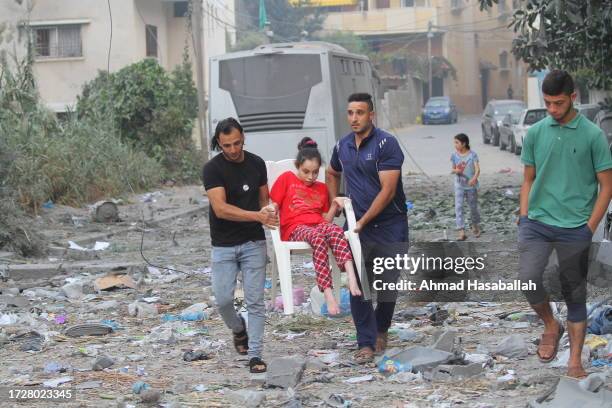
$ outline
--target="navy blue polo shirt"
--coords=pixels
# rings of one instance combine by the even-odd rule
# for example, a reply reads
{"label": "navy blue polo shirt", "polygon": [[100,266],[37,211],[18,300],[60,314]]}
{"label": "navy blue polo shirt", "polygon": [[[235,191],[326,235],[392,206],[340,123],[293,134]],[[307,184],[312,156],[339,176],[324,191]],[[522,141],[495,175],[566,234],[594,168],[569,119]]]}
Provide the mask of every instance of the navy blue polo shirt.
{"label": "navy blue polo shirt", "polygon": [[[380,181],[378,172],[388,170],[401,170],[404,156],[397,140],[393,135],[381,129],[373,127],[369,135],[363,140],[358,148],[355,142],[355,136],[353,132],[344,137],[335,145],[330,162],[331,167],[336,171],[344,173],[346,188],[346,194],[351,200],[357,219],[361,218],[367,211],[381,189]],[[400,216],[405,216],[407,212],[402,181],[400,176],[394,197],[389,204],[371,223],[379,223]]]}

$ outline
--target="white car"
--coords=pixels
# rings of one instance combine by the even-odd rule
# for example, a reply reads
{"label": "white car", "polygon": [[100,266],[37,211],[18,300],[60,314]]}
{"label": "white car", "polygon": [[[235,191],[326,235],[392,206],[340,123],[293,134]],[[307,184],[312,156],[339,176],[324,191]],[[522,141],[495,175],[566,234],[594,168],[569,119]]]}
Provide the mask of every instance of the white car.
{"label": "white car", "polygon": [[522,150],[523,141],[526,136],[528,130],[531,126],[547,116],[547,112],[545,108],[534,108],[532,109],[527,109],[523,111],[517,124],[513,126],[514,146],[510,145],[510,151],[515,153],[516,155],[520,155]]}

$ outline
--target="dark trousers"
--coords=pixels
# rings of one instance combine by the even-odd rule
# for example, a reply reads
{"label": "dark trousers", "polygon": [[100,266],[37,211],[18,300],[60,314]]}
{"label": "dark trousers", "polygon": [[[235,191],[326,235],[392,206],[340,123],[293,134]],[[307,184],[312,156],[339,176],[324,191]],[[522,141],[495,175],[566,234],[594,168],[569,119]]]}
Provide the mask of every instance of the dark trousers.
{"label": "dark trousers", "polygon": [[546,293],[544,286],[543,275],[552,251],[556,251],[559,263],[558,276],[561,288],[560,292],[568,308],[568,321],[577,322],[586,320],[586,310],[588,259],[592,233],[586,224],[576,228],[562,228],[546,224],[523,216],[519,223],[519,276],[522,283],[530,280],[536,284],[536,291],[524,291],[528,301],[532,304],[538,304],[546,301],[549,294],[553,298],[559,297],[554,294]]}
{"label": "dark trousers", "polygon": [[[360,286],[368,284],[373,292],[372,283],[374,276],[372,271],[373,259],[377,257],[395,257],[398,253],[405,254],[408,249],[408,225],[406,216],[402,216],[380,223],[372,223],[367,225],[360,234],[360,238],[368,282],[360,282]],[[386,333],[391,325],[397,297],[397,291],[377,291],[377,303],[375,309],[371,300],[365,300],[363,296],[356,297],[350,296],[351,312],[357,333],[358,348],[369,347],[374,349],[378,333]],[[397,281],[399,274],[398,270],[387,270],[381,275],[376,275],[376,279],[381,279],[385,282]]]}

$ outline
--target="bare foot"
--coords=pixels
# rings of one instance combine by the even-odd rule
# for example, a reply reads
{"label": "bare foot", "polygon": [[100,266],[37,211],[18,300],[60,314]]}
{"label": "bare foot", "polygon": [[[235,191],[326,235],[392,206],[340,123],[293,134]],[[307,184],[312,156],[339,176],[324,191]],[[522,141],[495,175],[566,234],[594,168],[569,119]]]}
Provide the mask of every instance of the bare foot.
{"label": "bare foot", "polygon": [[589,375],[588,374],[581,365],[579,366],[569,366],[568,369],[567,376],[575,378],[583,378]]}
{"label": "bare foot", "polygon": [[478,225],[474,225],[472,228],[473,235],[476,237],[480,237],[481,233],[481,231]]}
{"label": "bare foot", "polygon": [[326,302],[329,315],[337,315],[340,313],[340,309],[338,304],[336,300],[333,295],[333,292],[331,288],[328,288],[324,290],[324,295]]}
{"label": "bare foot", "polygon": [[459,230],[459,232],[457,238],[458,241],[463,241],[467,239],[467,237],[464,230]]}

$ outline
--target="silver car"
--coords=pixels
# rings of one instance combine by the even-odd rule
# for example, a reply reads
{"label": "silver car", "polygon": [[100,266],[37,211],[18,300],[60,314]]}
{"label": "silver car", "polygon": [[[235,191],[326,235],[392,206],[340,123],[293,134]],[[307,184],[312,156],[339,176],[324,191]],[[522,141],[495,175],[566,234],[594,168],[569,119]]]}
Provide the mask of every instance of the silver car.
{"label": "silver car", "polygon": [[[526,136],[528,129],[533,125],[547,116],[547,110],[544,108],[535,108],[531,109],[527,109],[522,112],[517,123],[513,125],[511,129],[512,131],[508,142],[510,152],[520,155],[522,150],[523,141]],[[506,143],[507,138],[504,142]]]}

